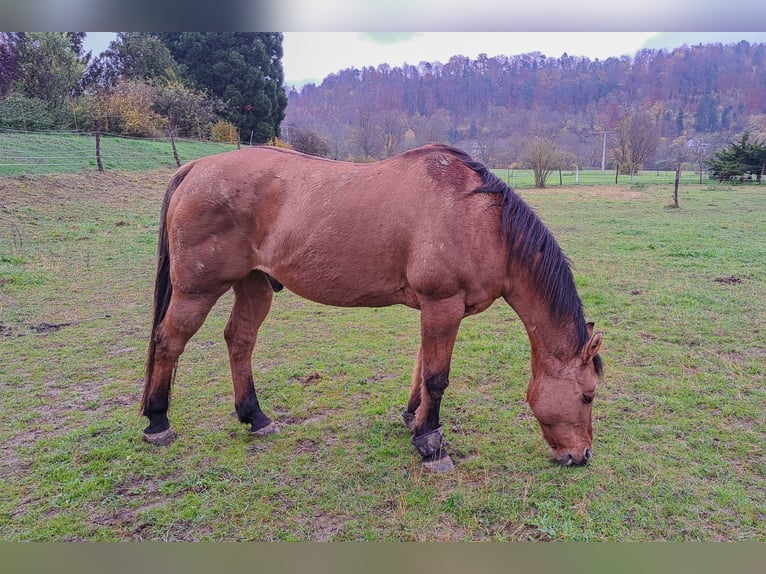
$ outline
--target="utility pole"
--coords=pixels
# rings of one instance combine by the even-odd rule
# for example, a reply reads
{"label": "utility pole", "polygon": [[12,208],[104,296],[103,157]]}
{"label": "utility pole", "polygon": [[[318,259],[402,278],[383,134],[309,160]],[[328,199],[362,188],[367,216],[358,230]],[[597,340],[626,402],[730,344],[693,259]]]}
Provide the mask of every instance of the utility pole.
{"label": "utility pole", "polygon": [[602,159],[601,167],[601,171],[605,171],[606,146],[606,137],[608,133],[611,133],[611,130],[605,130],[603,133]]}

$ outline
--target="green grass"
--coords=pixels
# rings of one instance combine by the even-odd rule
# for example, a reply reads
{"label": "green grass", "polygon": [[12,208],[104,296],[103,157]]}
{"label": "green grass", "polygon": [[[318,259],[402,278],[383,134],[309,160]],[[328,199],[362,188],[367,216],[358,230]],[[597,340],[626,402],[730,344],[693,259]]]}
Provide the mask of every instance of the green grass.
{"label": "green grass", "polygon": [[[552,172],[546,182],[546,189],[575,186],[615,185],[615,173],[613,169],[604,171],[595,169],[577,170],[565,170]],[[675,170],[645,170],[635,175],[618,175],[617,184],[639,187],[661,184],[668,184],[672,186],[675,180]],[[492,169],[495,174],[514,188],[534,188],[535,180],[533,171],[529,169]],[[683,185],[690,184],[700,185],[699,172],[683,170],[678,181]],[[707,175],[703,173],[703,183],[709,183]]]}
{"label": "green grass", "polygon": [[561,468],[551,463],[537,424],[523,400],[529,373],[529,346],[521,322],[503,302],[464,322],[456,347],[450,385],[441,408],[448,445],[458,467],[449,475],[424,474],[401,418],[418,341],[418,313],[405,308],[341,309],[320,306],[281,291],[261,332],[253,364],[261,403],[282,425],[282,434],[253,440],[235,418],[223,331],[232,299],[225,295],[181,358],[170,414],[180,438],[166,449],[141,442],[144,421],[138,411],[150,316],[158,212],[170,168],[157,171],[0,178],[0,442],[0,537],[4,541],[49,540],[633,540],[766,540],[766,387],[764,379],[766,358],[766,201],[761,187],[683,186],[679,209],[670,209],[672,185],[583,186],[521,192],[553,230],[572,260],[588,318],[604,331],[605,380],[594,404],[594,460],[586,468]]}
{"label": "green grass", "polygon": [[[69,173],[97,170],[95,151],[95,136],[88,134],[78,135],[67,133],[34,133],[7,131],[0,131],[0,177],[40,174]],[[137,171],[175,166],[170,142],[166,139],[156,140],[126,138],[104,135],[101,141],[104,170]],[[560,175],[558,171],[551,173],[546,187],[602,185],[615,184],[614,170],[583,170],[577,173],[573,170],[563,170]],[[235,145],[189,140],[176,140],[181,163],[203,156],[234,149]],[[650,171],[642,172],[634,176],[619,175],[619,183],[637,186],[674,183],[675,171]],[[517,188],[534,188],[534,177],[531,170],[494,169],[497,175]],[[699,174],[692,171],[683,171],[681,178],[682,184],[699,184]]]}
{"label": "green grass", "polygon": [[[0,177],[7,176],[54,173],[76,173],[82,170],[91,171],[97,170],[95,135],[11,132],[0,132]],[[176,164],[169,140],[155,140],[135,139],[103,135],[101,139],[102,162],[105,170],[123,170],[137,171],[155,169],[162,166],[171,167]],[[176,140],[179,158],[182,163],[203,156],[234,149],[235,145],[191,140]]]}

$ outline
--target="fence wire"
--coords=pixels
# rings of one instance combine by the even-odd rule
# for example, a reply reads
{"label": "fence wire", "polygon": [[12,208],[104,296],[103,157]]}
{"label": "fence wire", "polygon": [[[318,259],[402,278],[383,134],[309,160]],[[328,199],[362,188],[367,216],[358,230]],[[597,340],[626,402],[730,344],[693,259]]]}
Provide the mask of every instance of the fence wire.
{"label": "fence wire", "polygon": [[[61,172],[68,173],[98,169],[96,154],[96,132],[64,132],[60,131],[30,132],[8,129],[0,129],[0,175],[5,176]],[[105,170],[142,170],[176,166],[169,138],[146,138],[126,137],[102,132],[100,137],[101,157]],[[228,144],[175,138],[181,162],[237,148],[235,144]]]}

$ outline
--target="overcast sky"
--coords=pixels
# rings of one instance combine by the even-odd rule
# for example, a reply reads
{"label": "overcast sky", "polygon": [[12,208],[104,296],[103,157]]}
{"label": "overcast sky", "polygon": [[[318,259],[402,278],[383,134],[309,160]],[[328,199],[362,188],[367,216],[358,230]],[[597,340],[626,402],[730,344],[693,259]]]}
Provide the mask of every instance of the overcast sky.
{"label": "overcast sky", "polygon": [[[483,53],[490,57],[501,55],[509,56],[532,52],[540,52],[549,57],[557,58],[566,53],[571,56],[583,56],[593,59],[605,59],[612,56],[633,55],[642,48],[669,48],[713,42],[729,43],[743,39],[753,42],[766,42],[766,32],[582,32],[515,32],[284,32],[283,63],[286,85],[298,88],[309,82],[319,84],[328,75],[347,68],[361,68],[386,63],[394,67],[405,63],[416,65],[423,61],[446,63],[454,54],[474,58]],[[86,49],[93,50],[94,56],[103,51],[114,37],[113,33],[89,32],[86,38]]]}
{"label": "overcast sky", "polygon": [[372,33],[342,32],[338,33],[316,32],[284,33],[284,47],[283,65],[287,85],[299,86],[308,82],[320,83],[327,75],[349,67],[359,68],[387,63],[393,67],[406,63],[417,66],[421,61],[446,63],[452,56],[459,54],[473,59],[484,52],[487,56],[513,55],[537,51],[551,57],[559,57],[565,52],[571,56],[586,56],[592,59],[626,54],[632,55],[643,46],[652,33],[633,32],[478,32]]}

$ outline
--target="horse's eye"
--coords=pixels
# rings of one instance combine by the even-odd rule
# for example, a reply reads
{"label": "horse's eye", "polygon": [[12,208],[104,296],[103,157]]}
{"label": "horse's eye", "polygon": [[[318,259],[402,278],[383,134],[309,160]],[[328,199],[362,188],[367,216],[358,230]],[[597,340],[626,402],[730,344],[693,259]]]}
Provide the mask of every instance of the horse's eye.
{"label": "horse's eye", "polygon": [[583,403],[588,404],[592,403],[592,402],[594,398],[592,395],[583,394],[582,397]]}

